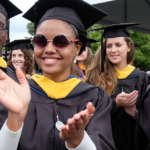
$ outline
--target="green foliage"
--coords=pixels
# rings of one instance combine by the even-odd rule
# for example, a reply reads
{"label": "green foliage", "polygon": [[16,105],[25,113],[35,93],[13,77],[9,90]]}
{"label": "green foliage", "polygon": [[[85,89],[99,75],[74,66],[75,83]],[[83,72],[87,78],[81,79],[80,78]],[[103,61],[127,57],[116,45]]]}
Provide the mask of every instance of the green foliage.
{"label": "green foliage", "polygon": [[32,39],[32,37],[27,37],[26,35],[25,39]]}
{"label": "green foliage", "polygon": [[91,31],[89,30],[96,28],[102,27],[102,25],[96,24],[92,26],[92,27],[87,30],[88,36],[89,38],[94,39],[100,41],[100,42],[92,43],[91,46],[92,44],[92,48],[91,48],[94,54],[100,47],[101,44],[101,35],[103,31],[104,30]]}
{"label": "green foliage", "polygon": [[131,36],[131,38],[134,42],[140,44],[138,45],[140,46],[136,47],[134,60],[134,65],[137,66],[143,67],[144,65],[146,68],[146,70],[150,70],[150,35],[142,33],[131,31],[130,30]]}
{"label": "green foliage", "polygon": [[32,36],[34,35],[34,23],[31,22],[27,24],[27,29],[29,34]]}

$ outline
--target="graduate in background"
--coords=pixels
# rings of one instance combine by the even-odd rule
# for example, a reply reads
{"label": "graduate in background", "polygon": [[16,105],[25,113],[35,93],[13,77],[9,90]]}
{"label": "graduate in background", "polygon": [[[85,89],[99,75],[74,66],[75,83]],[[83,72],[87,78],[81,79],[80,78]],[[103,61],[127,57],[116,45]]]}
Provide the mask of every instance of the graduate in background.
{"label": "graduate in background", "polygon": [[[50,149],[55,150],[65,150],[69,149],[84,150],[115,150],[113,142],[110,120],[110,111],[112,106],[111,99],[102,87],[96,87],[82,82],[74,76],[70,74],[70,70],[71,64],[74,58],[86,48],[87,36],[86,29],[91,26],[107,14],[82,0],[43,0],[35,3],[29,11],[23,15],[24,17],[35,23],[36,29],[36,34],[33,39],[34,47],[34,54],[36,61],[44,73],[41,75],[33,75],[32,79],[28,79],[31,90],[31,101],[29,105],[27,114],[24,122],[24,126],[19,144],[18,150],[26,149],[27,150],[46,150]],[[28,90],[23,90],[22,92],[16,93],[12,90],[18,91],[19,86],[5,75],[3,72],[0,77],[1,82],[6,88],[2,88],[0,83],[0,101],[6,106],[12,107],[8,103],[14,103],[18,106],[23,99],[19,96],[23,94],[28,94]],[[20,115],[25,114],[26,110],[18,114],[18,122],[21,124],[24,119]],[[23,95],[23,97],[27,102],[29,98]],[[18,108],[17,106],[13,111],[18,112]],[[11,81],[13,83],[11,87],[8,85]],[[27,86],[25,82],[23,86]],[[9,97],[5,97],[8,93]]]}
{"label": "graduate in background", "polygon": [[76,76],[80,78],[84,78],[86,73],[86,71],[93,63],[93,54],[91,48],[91,43],[99,42],[99,41],[92,39],[88,39],[88,42],[86,43],[86,47],[84,51],[82,52],[83,53],[75,57],[73,64],[72,62],[71,70],[71,74]]}
{"label": "graduate in background", "polygon": [[6,42],[8,34],[8,30],[7,23],[8,19],[9,19],[23,12],[19,9],[13,4],[9,1],[8,0],[4,1],[6,0],[1,0],[0,3],[0,69],[6,73],[12,78],[15,80],[17,80],[17,79],[13,70],[8,66],[7,65],[6,61],[3,59],[2,54],[2,50]]}
{"label": "graduate in background", "polygon": [[105,38],[104,42],[105,43],[101,45],[101,49],[97,53],[93,66],[87,71],[86,82],[90,83],[97,86],[103,86],[108,94],[112,97],[113,107],[111,117],[113,136],[116,148],[119,150],[135,150],[135,127],[136,121],[137,111],[139,108],[141,100],[147,88],[149,81],[147,74],[141,71],[130,65],[128,65],[132,62],[134,55],[135,48],[133,42],[130,38],[130,32],[125,28],[135,25],[139,23],[122,23],[120,24],[116,24],[96,29],[97,30],[104,29],[102,37],[102,44],[103,42],[103,37]]}
{"label": "graduate in background", "polygon": [[20,40],[16,40],[11,42],[4,46],[6,47],[10,47],[11,51],[9,55],[8,62],[7,62],[9,66],[10,66],[15,69],[20,68],[23,72],[26,78],[30,79],[32,75],[35,74],[34,65],[33,47],[30,43],[32,39],[18,39]]}

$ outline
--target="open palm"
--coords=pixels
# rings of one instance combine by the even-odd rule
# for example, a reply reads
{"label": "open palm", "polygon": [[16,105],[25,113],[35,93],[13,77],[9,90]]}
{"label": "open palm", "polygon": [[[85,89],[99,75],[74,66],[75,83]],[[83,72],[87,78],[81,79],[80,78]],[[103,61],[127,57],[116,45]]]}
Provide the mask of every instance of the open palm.
{"label": "open palm", "polygon": [[20,69],[18,68],[16,72],[17,73],[17,77],[19,81],[19,83],[18,83],[14,81],[8,76],[3,72],[0,69],[0,103],[5,107],[11,112],[15,113],[19,113],[25,108],[27,108],[31,98],[30,89],[26,79],[25,79],[24,75]]}

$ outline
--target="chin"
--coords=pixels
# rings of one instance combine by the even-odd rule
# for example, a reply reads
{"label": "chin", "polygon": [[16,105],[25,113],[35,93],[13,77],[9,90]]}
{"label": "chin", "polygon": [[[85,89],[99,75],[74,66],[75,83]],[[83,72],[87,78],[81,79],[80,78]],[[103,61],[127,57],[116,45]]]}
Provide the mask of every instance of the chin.
{"label": "chin", "polygon": [[52,75],[61,74],[61,71],[63,70],[55,69],[45,69],[41,70],[44,71],[42,72],[48,75]]}
{"label": "chin", "polygon": [[15,66],[13,67],[16,69],[21,67]]}
{"label": "chin", "polygon": [[116,65],[120,63],[122,61],[116,60],[110,60],[111,63]]}

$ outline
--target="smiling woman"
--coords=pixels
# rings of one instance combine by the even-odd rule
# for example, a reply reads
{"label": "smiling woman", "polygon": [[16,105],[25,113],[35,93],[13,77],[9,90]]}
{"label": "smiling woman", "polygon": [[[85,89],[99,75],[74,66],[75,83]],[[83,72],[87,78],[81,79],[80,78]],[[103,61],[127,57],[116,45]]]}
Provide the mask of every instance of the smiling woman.
{"label": "smiling woman", "polygon": [[[124,23],[120,24],[115,24],[93,30],[105,29],[102,36],[106,39],[102,43],[101,49],[99,49],[95,57],[95,61],[93,65],[87,72],[87,78],[86,82],[90,83],[97,86],[103,86],[108,94],[112,97],[113,107],[111,113],[111,118],[113,134],[115,145],[118,150],[131,150],[135,149],[135,129],[136,119],[132,119],[137,117],[137,111],[141,103],[141,99],[145,92],[149,83],[149,80],[147,74],[141,71],[130,65],[134,57],[134,53],[135,49],[133,41],[130,38],[130,32],[126,29],[127,27],[139,24],[140,23]],[[105,63],[99,61],[102,57]],[[104,65],[104,73],[102,71]]]}
{"label": "smiling woman", "polygon": [[15,69],[20,68],[24,74],[26,78],[31,78],[31,77],[34,73],[35,72],[34,69],[34,57],[32,51],[33,51],[33,47],[30,43],[31,40],[29,39],[24,39],[20,40],[16,40],[4,46],[6,47],[10,47],[11,51],[9,55],[8,61],[8,65],[13,68]]}

